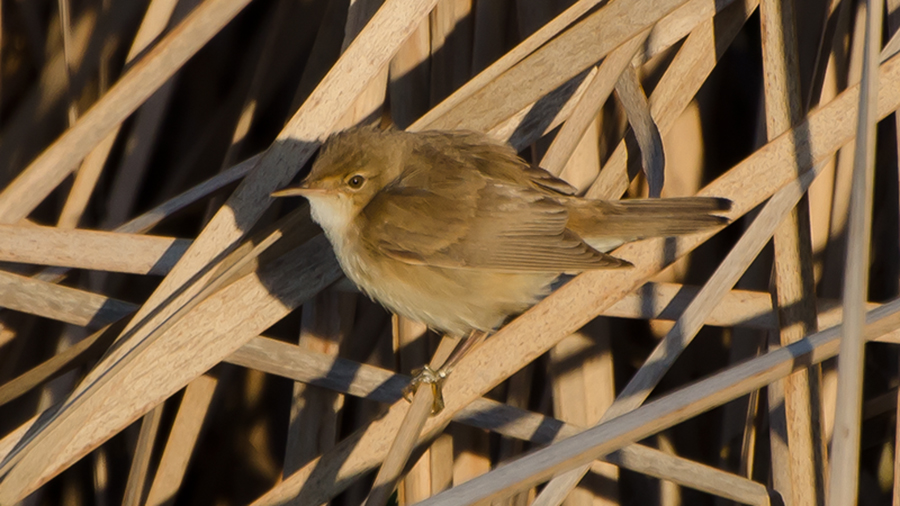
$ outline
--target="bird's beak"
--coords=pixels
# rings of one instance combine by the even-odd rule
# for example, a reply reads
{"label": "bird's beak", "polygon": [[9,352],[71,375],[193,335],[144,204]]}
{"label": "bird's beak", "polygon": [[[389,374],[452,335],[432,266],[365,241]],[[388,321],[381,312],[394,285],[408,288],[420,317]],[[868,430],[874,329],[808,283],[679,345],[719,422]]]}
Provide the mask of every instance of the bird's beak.
{"label": "bird's beak", "polygon": [[283,197],[304,196],[325,193],[326,189],[316,188],[310,188],[306,182],[304,182],[297,186],[284,189],[271,193],[271,197]]}

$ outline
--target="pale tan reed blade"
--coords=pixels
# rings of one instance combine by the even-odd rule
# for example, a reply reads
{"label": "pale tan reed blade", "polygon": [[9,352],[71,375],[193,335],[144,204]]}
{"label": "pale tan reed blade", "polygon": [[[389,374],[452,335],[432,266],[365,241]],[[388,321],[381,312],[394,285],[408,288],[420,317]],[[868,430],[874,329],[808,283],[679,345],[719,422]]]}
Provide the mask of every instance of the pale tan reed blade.
{"label": "pale tan reed blade", "polygon": [[[518,111],[509,111],[503,114],[511,114],[508,118],[491,127],[488,131],[489,135],[508,142],[519,150],[529,145],[540,137],[547,134],[564,122],[575,110],[597,70],[592,68],[588,73],[579,74],[546,95],[540,96],[547,90],[537,87],[524,89],[518,86],[515,93],[520,96],[530,93],[530,103]],[[638,48],[633,62],[642,62],[660,54],[691,32],[694,27],[705,24],[716,12],[709,3],[694,0],[677,9],[643,32],[639,31],[617,48],[622,51],[619,56],[627,52],[626,47],[635,44]],[[740,2],[721,2],[715,7],[725,13],[745,12],[743,20],[755,10],[755,0],[746,3]],[[603,61],[610,61],[610,69],[603,78],[612,86],[620,73],[612,72],[615,67],[611,52]],[[723,26],[734,21],[730,14],[723,17],[729,22],[722,23],[722,31],[731,36],[735,35],[740,26]],[[726,49],[730,40],[717,30],[715,40],[722,52]],[[689,74],[680,77],[697,83],[697,88],[706,80],[706,74],[699,77]],[[419,130],[433,127],[416,123],[409,130]],[[549,122],[543,120],[548,116],[552,117]],[[678,81],[677,86],[683,86],[682,82]],[[501,65],[502,60],[494,65]]]}
{"label": "pale tan reed blade", "polygon": [[[644,319],[677,320],[700,290],[700,287],[670,283],[647,283],[632,293],[627,295],[601,313],[605,316],[625,318]],[[771,294],[745,290],[731,290],[720,301],[714,310],[704,322],[705,326],[740,327],[771,331],[779,330],[778,315],[773,313]],[[829,299],[818,299],[817,327],[827,328],[839,324],[842,312],[840,301]],[[874,309],[877,305],[869,302],[867,310]]]}
{"label": "pale tan reed blade", "polygon": [[73,288],[52,284],[36,279],[0,271],[0,307],[23,312],[93,329],[109,324],[134,311],[137,307],[125,302]]}
{"label": "pale tan reed blade", "polygon": [[[794,506],[824,506],[825,443],[821,435],[820,403],[821,369],[815,366],[768,386],[771,463],[774,488]],[[777,300],[781,327],[778,337],[770,332],[770,346],[787,345],[817,331],[814,271],[810,260],[812,256],[809,201],[805,194],[775,231],[774,296]],[[760,4],[767,138],[771,140],[801,121],[803,107],[801,95],[800,71],[793,2],[762,0]]]}
{"label": "pale tan reed blade", "polygon": [[665,163],[665,154],[659,129],[653,119],[647,99],[634,67],[629,66],[621,74],[616,84],[616,94],[625,111],[640,150],[643,170],[647,179],[650,197],[660,197],[664,185]]}
{"label": "pale tan reed blade", "polygon": [[26,227],[0,224],[0,234],[4,239],[0,245],[0,261],[150,275],[165,275],[189,247],[191,241],[187,239],[74,229],[68,230],[53,227],[33,226]]}
{"label": "pale tan reed blade", "polygon": [[[599,271],[583,274],[506,326],[459,364],[445,386],[445,396],[448,401],[445,411],[428,421],[423,433],[430,436],[461,406],[482,395],[608,307],[662,267],[658,252],[663,245],[661,241],[649,240],[630,244],[617,250],[616,255],[632,262],[636,267],[627,271]],[[857,98],[858,88],[854,87],[812,113],[805,122],[757,151],[703,190],[700,195],[713,195],[733,199],[734,206],[729,217],[739,216],[756,206],[794,178],[796,174],[829,156],[852,137],[853,131],[849,119]],[[258,500],[256,504],[268,504],[299,496],[298,500],[313,502],[326,500],[341,489],[341,481],[371,469],[379,463],[386,452],[386,440],[396,432],[400,419],[394,410],[371,425],[364,435],[356,434],[327,459],[318,459],[283,481]],[[882,67],[882,94],[878,114],[883,117],[900,106],[900,60],[895,57]],[[703,241],[707,235],[685,237],[678,242],[673,259],[677,259]],[[808,160],[797,160],[798,143],[809,151]],[[318,474],[338,479],[338,484],[315,482]],[[353,444],[364,450],[351,455],[344,452]],[[317,486],[300,487],[310,477]],[[478,381],[465,381],[477,377]]]}
{"label": "pale tan reed blade", "polygon": [[864,338],[865,306],[868,297],[869,257],[872,221],[872,205],[874,184],[876,131],[878,119],[879,60],[884,2],[868,0],[865,4],[865,43],[857,113],[857,128],[854,158],[843,294],[845,330],[841,343],[838,364],[838,381],[829,487],[827,505],[854,505],[858,496],[858,483],[865,344]]}
{"label": "pale tan reed blade", "polygon": [[[398,372],[408,373],[429,362],[429,356],[427,327],[422,324],[400,316],[392,315],[392,346],[396,358]],[[432,475],[441,473],[438,469],[432,470],[433,464],[442,465],[452,470],[453,461],[452,457],[442,462],[442,456],[434,452],[434,444],[432,447],[424,451],[416,462],[403,477],[397,486],[398,502],[402,504],[413,504],[432,495]]]}
{"label": "pale tan reed blade", "polygon": [[[251,340],[226,360],[231,363],[255,369],[380,402],[394,402],[400,398],[402,389],[408,382],[409,378],[379,368],[334,357],[260,336]],[[755,504],[764,504],[768,494],[766,487],[758,483],[635,443],[605,457],[607,461],[628,469],[734,500]],[[540,444],[563,440],[582,431],[581,427],[480,397],[454,415],[454,421],[498,433],[509,437]]]}
{"label": "pale tan reed blade", "polygon": [[250,0],[213,0],[205,2],[122,76],[100,101],[80,118],[77,123],[47,149],[0,193],[0,223],[14,223],[28,215],[77,165],[85,156],[175,72],[246,5]]}
{"label": "pale tan reed blade", "polygon": [[[658,1],[641,0],[634,2],[610,2],[538,49],[476,91],[466,100],[432,120],[427,116],[412,126],[413,131],[426,126],[430,129],[457,129],[463,127],[483,131],[490,128],[532,102],[532,92],[539,96],[562,84],[575,75],[594,64],[610,52],[686,2],[686,0],[668,0]],[[616,20],[624,17],[630,21],[626,24]],[[541,67],[542,73],[533,72],[535,66]],[[587,39],[596,41],[592,44],[582,44]],[[598,39],[596,33],[603,33],[603,37]]]}
{"label": "pale tan reed blade", "polygon": [[[77,325],[93,328],[114,322],[135,311],[138,306],[96,294],[13,275],[7,274],[0,276],[0,306],[27,312]],[[622,318],[675,320],[681,314],[698,292],[700,288],[674,284],[649,284],[640,288],[637,293],[629,294],[605,311],[602,315]],[[101,354],[113,337],[103,338],[116,330],[104,329],[63,352],[56,355],[0,387],[0,405],[57,376]],[[732,326],[746,325],[765,330],[778,330],[777,317],[772,313],[771,298],[767,293],[735,290],[726,295],[706,321],[705,325]],[[841,322],[841,307],[837,302],[824,300],[821,306],[823,312],[819,314],[819,327],[826,329]],[[378,398],[382,402],[393,402],[397,398]],[[870,303],[867,309],[874,309],[878,305]],[[653,306],[647,306],[647,299],[654,302]],[[261,368],[253,365],[242,364],[250,367]],[[47,311],[39,312],[43,306]]]}
{"label": "pale tan reed blade", "polygon": [[[893,31],[890,41],[885,45],[885,49],[881,55],[881,60],[883,61],[893,56],[898,51],[900,51],[900,0],[887,0],[885,7],[887,15],[887,22],[889,30]],[[892,502],[892,506],[900,506],[900,444],[895,443],[894,452],[893,485],[893,489],[894,493]],[[895,441],[900,440],[900,389],[898,389],[896,403],[897,405],[895,417],[897,421],[895,425]],[[895,126],[897,134],[896,138],[898,159],[900,159],[900,115],[895,114]],[[892,52],[889,57],[888,52]]]}
{"label": "pale tan reed blade", "polygon": [[615,87],[617,77],[629,66],[635,53],[643,44],[651,31],[647,30],[612,51],[603,61],[597,69],[597,76],[590,83],[578,100],[571,114],[565,122],[540,162],[541,167],[556,175],[560,174],[588,128]]}
{"label": "pale tan reed blade", "polygon": [[262,155],[257,154],[237,164],[161,204],[120,226],[116,228],[115,232],[138,234],[147,232],[163,220],[189,205],[201,199],[246,176],[258,163]]}
{"label": "pale tan reed blade", "polygon": [[[87,154],[77,171],[76,176],[59,218],[58,226],[62,228],[76,228],[84,212],[119,132],[121,124],[115,128]],[[126,64],[132,62],[134,58],[145,50],[153,40],[159,36],[168,24],[178,0],[153,0],[149,4],[127,55]],[[192,1],[183,3],[196,3]]]}
{"label": "pale tan reed blade", "polygon": [[[900,506],[900,494],[896,493],[900,490],[900,445],[895,445],[894,452],[893,481],[894,498],[893,496],[892,506]],[[897,391],[897,398],[895,401],[897,405],[896,412],[895,437],[900,437],[900,388]]]}
{"label": "pale tan reed blade", "polygon": [[[355,125],[365,120],[372,122],[379,120],[386,96],[389,66],[385,64],[355,99],[349,108],[333,127],[332,131],[340,131]],[[344,39],[341,45],[341,51],[345,51],[366,25],[383,2],[380,0],[357,0],[348,14],[348,18],[344,31]]]}
{"label": "pale tan reed blade", "polygon": [[[641,58],[646,59],[677,42],[699,23],[735,3],[731,1],[716,3],[698,0],[667,0],[666,2],[609,4],[597,10],[510,68],[498,69],[500,75],[472,90],[463,87],[457,94],[468,93],[453,109],[439,117],[428,114],[411,126],[410,130],[466,128],[487,131],[594,64],[615,49],[655,24]],[[493,72],[492,68],[509,62],[502,60],[481,73]],[[619,16],[631,20],[628,24],[615,21]],[[603,33],[604,37],[598,40],[595,33]]]}
{"label": "pale tan reed blade", "polygon": [[155,440],[159,431],[164,405],[160,404],[151,410],[149,414],[143,418],[139,436],[129,472],[124,495],[122,502],[123,506],[138,506],[144,502],[145,488],[147,484],[150,461]]}
{"label": "pale tan reed blade", "polygon": [[879,56],[880,61],[885,61],[900,52],[900,32],[895,32],[891,38],[885,46],[881,52]]}
{"label": "pale tan reed blade", "polygon": [[576,76],[571,80],[515,113],[506,120],[487,131],[488,136],[508,143],[518,150],[524,149],[562,124],[574,111],[588,87],[598,77],[598,69],[595,67]]}
{"label": "pale tan reed blade", "polygon": [[[255,165],[261,155],[256,155],[248,159],[172,198],[118,227],[113,231],[117,233],[136,234],[143,234],[184,208],[234,182],[245,176]],[[53,283],[60,281],[69,270],[64,268],[48,268],[34,276],[36,280]]]}
{"label": "pale tan reed blade", "polygon": [[[704,83],[745,22],[755,10],[758,0],[746,2],[735,2],[711,19],[707,19],[695,25],[649,98],[651,114],[663,136],[668,132]],[[597,179],[585,195],[591,198],[618,199],[631,183],[627,174],[627,152],[625,141],[621,140],[616,147]]]}
{"label": "pale tan reed blade", "polygon": [[[807,337],[796,343],[727,369],[647,404],[638,409],[535,452],[499,468],[485,476],[474,479],[420,503],[421,506],[459,506],[502,497],[512,491],[539,483],[561,472],[583,464],[632,442],[669,427],[766,385],[799,369],[835,356],[840,345],[842,328],[836,327]],[[895,300],[869,313],[864,331],[866,340],[873,340],[887,332],[895,330],[900,323],[900,298]]]}
{"label": "pale tan reed blade", "polygon": [[595,6],[600,3],[600,0],[580,0],[574,4],[529,37],[461,87],[413,124],[408,130],[417,131],[438,128],[432,123],[468,99],[478,91],[494,80],[569,26]]}
{"label": "pale tan reed blade", "polygon": [[[431,413],[436,400],[435,391],[428,383],[422,383],[416,390],[408,410],[400,426],[373,484],[372,489],[364,504],[368,506],[383,506],[387,503],[418,440],[423,426]],[[442,340],[429,365],[433,371],[440,371],[459,343],[459,339],[446,335]],[[468,339],[474,339],[471,335]]]}
{"label": "pale tan reed blade", "polygon": [[[775,230],[787,214],[792,210],[820,172],[822,168],[815,168],[804,173],[772,196],[711,277],[676,322],[674,326],[660,342],[618,396],[616,400],[604,414],[599,423],[619,417],[638,408],[652,391],[701,329],[705,320],[722,298],[734,285],[771,238]],[[588,470],[588,466],[583,466],[556,477],[550,481],[535,501],[536,506],[559,505]]]}
{"label": "pale tan reed blade", "polygon": [[[124,322],[118,324],[110,325],[103,328],[33,368],[0,386],[0,406],[24,395],[33,389],[69,371],[101,356],[109,347],[120,330],[124,326]],[[0,460],[6,456],[6,452],[0,450]]]}
{"label": "pale tan reed blade", "polygon": [[176,416],[145,502],[146,506],[159,506],[172,503],[181,485],[216,389],[217,379],[208,375],[201,375],[187,386]]}
{"label": "pale tan reed blade", "polygon": [[[255,326],[253,318],[281,318],[289,310],[279,301],[268,312],[262,312],[249,301],[259,298],[277,301],[270,293],[270,289],[291,307],[299,303],[337,279],[339,268],[331,255],[323,247],[321,236],[308,241],[314,230],[308,223],[297,219],[302,213],[284,222],[296,224],[285,228],[290,233],[287,255],[275,262],[267,269],[254,273],[256,258],[282,235],[278,230],[226,259],[197,298],[155,329],[134,351],[115,360],[113,370],[125,384],[133,385],[135,390],[129,390],[128,399],[116,399],[112,405],[103,405],[117,396],[109,396],[109,390],[115,391],[117,383],[111,381],[116,374],[96,375],[96,367],[57,412],[26,440],[21,442],[0,464],[7,477],[0,484],[0,502],[8,501],[8,497],[26,493],[44,473],[54,475],[88,449],[80,445],[60,446],[59,433],[69,431],[80,432],[89,425],[88,420],[99,422],[93,415],[98,412],[106,413],[101,423],[108,426],[105,436],[110,436],[216,363],[202,360],[203,354],[212,351],[229,353],[230,349],[223,349],[223,335],[241,334],[243,326]],[[193,335],[182,349],[184,363],[170,357],[164,360],[158,354],[169,355],[162,347],[149,346],[164,334],[178,336],[185,332]],[[172,390],[161,391],[147,404],[132,395],[134,391],[149,392],[146,381],[158,386],[168,383]],[[84,437],[93,446],[99,445],[105,438],[95,432],[82,432],[80,436],[65,437],[62,442]],[[223,319],[221,304],[237,304],[237,310],[228,312],[228,319]],[[153,360],[158,365],[151,368],[142,367],[142,360]],[[145,375],[148,369],[162,375],[154,380]],[[313,269],[298,265],[316,258]],[[101,393],[100,397],[84,396],[84,390]],[[279,269],[287,269],[295,274],[287,278]],[[224,323],[230,329],[218,331]],[[105,356],[106,361],[114,354],[114,350]],[[172,369],[158,367],[162,362]],[[127,377],[139,370],[138,377]]]}

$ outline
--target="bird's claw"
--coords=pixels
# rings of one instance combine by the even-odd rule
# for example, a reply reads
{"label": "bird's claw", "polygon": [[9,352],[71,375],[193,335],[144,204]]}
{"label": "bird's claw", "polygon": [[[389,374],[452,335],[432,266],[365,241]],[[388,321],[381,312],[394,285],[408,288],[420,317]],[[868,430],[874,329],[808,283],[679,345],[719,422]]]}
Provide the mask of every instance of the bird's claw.
{"label": "bird's claw", "polygon": [[442,392],[442,386],[447,376],[446,372],[443,369],[435,370],[426,364],[424,367],[413,371],[413,378],[407,386],[403,390],[403,395],[406,400],[411,402],[420,384],[426,383],[431,385],[433,396],[432,410],[430,414],[435,415],[442,411],[444,407],[444,402]]}

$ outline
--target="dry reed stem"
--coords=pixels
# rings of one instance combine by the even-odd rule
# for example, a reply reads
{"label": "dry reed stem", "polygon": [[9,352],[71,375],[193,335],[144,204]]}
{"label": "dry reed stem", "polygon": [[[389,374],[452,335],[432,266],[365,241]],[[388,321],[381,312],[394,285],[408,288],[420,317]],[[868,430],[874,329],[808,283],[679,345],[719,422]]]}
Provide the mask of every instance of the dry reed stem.
{"label": "dry reed stem", "polygon": [[183,481],[185,472],[216,389],[217,380],[209,375],[201,375],[188,384],[180,405],[145,502],[149,506],[158,506],[172,503]]}
{"label": "dry reed stem", "polygon": [[412,131],[418,131],[437,128],[433,123],[464,102],[488,84],[496,79],[509,69],[517,64],[563,30],[567,29],[570,25],[596,5],[600,3],[600,0],[580,0],[565,11],[542,27],[511,51],[505,54],[493,64],[473,78],[419,119],[408,129]]}
{"label": "dry reed stem", "polygon": [[633,133],[640,149],[642,165],[647,181],[650,197],[660,197],[664,183],[665,155],[662,144],[662,140],[658,127],[653,119],[647,99],[634,67],[629,66],[621,73],[616,84],[616,94],[624,109]]}
{"label": "dry reed stem", "polygon": [[[705,82],[720,58],[751,14],[755,11],[758,1],[752,0],[747,2],[735,2],[721,11],[713,18],[703,21],[693,28],[649,98],[651,115],[663,135],[668,132]],[[588,198],[618,199],[631,183],[627,171],[627,150],[624,138],[614,150],[600,175],[586,193]]]}
{"label": "dry reed stem", "polygon": [[[638,408],[646,399],[697,334],[708,316],[721,299],[734,285],[768,242],[783,219],[795,206],[821,170],[812,169],[806,172],[773,195],[694,299],[690,303],[672,328],[653,350],[639,370],[634,374],[598,423],[602,423],[623,415]],[[535,502],[539,506],[558,506],[588,470],[588,466],[582,466],[554,478],[548,483]]]}
{"label": "dry reed stem", "polygon": [[[449,110],[440,105],[411,126],[410,130],[465,128],[482,131],[487,131],[592,65],[629,40],[641,34],[656,22],[657,26],[650,34],[646,52],[648,56],[659,52],[676,42],[699,23],[730,5],[730,1],[716,3],[705,0],[667,0],[663,3],[655,2],[651,6],[640,3],[611,3],[599,9],[508,69],[499,67],[511,63],[502,59],[483,72],[491,75],[502,70],[499,76],[486,83],[477,76],[472,81],[478,81],[479,86],[471,89],[465,86],[447,100],[456,105]],[[598,41],[595,33],[603,33],[604,37]]]}
{"label": "dry reed stem", "polygon": [[[583,464],[633,441],[641,439],[721,404],[757,389],[812,363],[818,363],[837,354],[842,328],[836,327],[810,336],[798,342],[725,370],[645,405],[638,409],[523,457],[486,475],[449,490],[421,503],[422,506],[454,506],[501,497],[509,488],[514,490],[539,483],[561,472]],[[887,332],[895,330],[900,322],[900,298],[895,300],[869,313],[864,331],[866,340],[872,340]]]}
{"label": "dry reed stem", "polygon": [[844,305],[845,333],[841,342],[838,366],[838,390],[834,424],[835,428],[828,494],[828,504],[834,505],[853,504],[857,501],[861,423],[862,390],[864,367],[864,342],[863,338],[864,308],[868,293],[868,271],[875,162],[875,139],[878,119],[877,106],[879,83],[879,50],[881,39],[883,1],[867,1],[865,5],[865,43],[857,115],[857,131],[854,160],[843,299]]}
{"label": "dry reed stem", "polygon": [[[435,391],[428,383],[422,383],[416,390],[407,412],[399,428],[373,484],[372,489],[364,504],[368,506],[383,506],[387,503],[418,440],[423,426],[431,413],[436,400]],[[429,364],[432,370],[439,371],[459,343],[459,339],[449,336],[444,336],[441,341]],[[475,338],[471,335],[469,339]]]}
{"label": "dry reed stem", "polygon": [[[331,448],[337,442],[339,427],[339,413],[343,403],[343,398],[297,381],[294,385],[282,475],[289,474],[317,455]],[[332,290],[326,290],[302,306],[299,346],[337,356],[340,347],[344,346],[353,322],[355,299],[346,300],[352,294],[342,294]]]}
{"label": "dry reed stem", "polygon": [[[602,76],[594,69],[582,79],[569,69],[570,81],[542,97],[540,88],[523,88],[519,82],[515,90],[516,96],[529,98],[530,104],[516,112],[510,110],[501,114],[511,116],[488,129],[489,135],[508,142],[517,149],[522,149],[563,123],[575,110],[592,79],[602,79],[612,85],[620,74],[615,72],[625,54],[631,45],[638,47],[637,61],[643,61],[658,55],[687,34],[695,27],[704,23],[717,12],[706,0],[694,0],[677,9],[649,28],[649,35],[643,31],[635,32],[617,49],[621,51],[613,61],[613,53],[606,56],[604,63],[609,59],[610,65]],[[756,5],[755,0],[751,0],[747,5],[733,1],[719,3],[716,7],[723,12],[746,11],[744,19],[752,13]],[[455,96],[475,92],[466,85],[447,101],[460,104],[464,98]],[[413,131],[435,127],[424,117],[409,128]],[[481,74],[502,73],[506,69],[498,68],[509,62],[502,59]],[[710,25],[710,40],[715,40],[723,52],[730,40],[723,36],[712,37],[712,25]],[[725,34],[735,35],[740,27],[724,24]],[[525,122],[531,117],[544,118],[549,114],[555,114],[550,121]],[[706,80],[704,74],[697,84],[697,88]],[[726,15],[724,19],[731,20],[733,15]],[[472,82],[480,80],[480,74]],[[534,72],[541,73],[539,66]],[[601,175],[608,173],[606,168]],[[679,80],[677,86],[683,85]]]}
{"label": "dry reed stem", "polygon": [[[234,349],[222,349],[221,335],[241,336],[248,328],[254,328],[262,322],[279,320],[288,310],[334,281],[340,270],[320,236],[309,240],[314,230],[302,217],[302,212],[288,219],[283,231],[277,231],[255,245],[249,244],[224,261],[220,269],[198,297],[154,330],[134,352],[117,360],[113,369],[119,374],[90,373],[54,416],[2,461],[3,472],[10,471],[0,486],[0,502],[7,502],[6,496],[27,493],[21,489],[36,486],[94,447],[216,363],[220,358],[207,362],[201,358],[207,353],[228,353]],[[289,233],[288,245],[280,246],[289,252],[259,272],[253,273],[255,258],[283,233]],[[178,355],[184,360],[163,359],[155,354],[169,355],[164,346],[151,346],[162,334],[185,342],[185,346]],[[59,447],[58,432],[79,431],[81,436],[61,438],[69,443],[65,448]],[[261,298],[275,303],[263,311],[250,301]],[[223,305],[236,304],[238,309],[222,317]],[[105,427],[104,431],[83,430],[91,426],[88,419]],[[143,398],[132,395],[136,390],[145,393],[155,392],[154,398]],[[143,366],[143,359],[158,363],[154,367]],[[292,273],[291,279],[286,279],[280,268]],[[270,289],[279,294],[280,300],[270,296]],[[146,376],[149,369],[161,376]],[[100,393],[96,395],[84,395],[84,391]],[[299,265],[314,258],[311,265]],[[158,367],[159,363],[166,363],[167,367]]]}
{"label": "dry reed stem", "polygon": [[65,133],[36,159],[0,193],[0,223],[14,223],[28,215],[77,165],[86,155],[158,88],[247,4],[249,0],[214,0],[205,2],[122,76],[114,86]]}
{"label": "dry reed stem", "polygon": [[151,410],[143,419],[134,457],[129,472],[124,497],[122,502],[123,506],[137,506],[143,503],[153,445],[158,433],[164,406],[160,404]]}
{"label": "dry reed stem", "polygon": [[[0,273],[0,306],[80,326],[92,328],[109,324],[135,311],[137,306],[120,300],[85,291],[8,273]],[[699,287],[670,283],[649,283],[626,295],[601,313],[602,316],[635,319],[664,320],[676,320],[700,291]],[[779,329],[777,315],[773,312],[771,298],[768,293],[743,290],[730,290],[719,302],[704,322],[705,326],[740,327],[771,331]],[[817,326],[823,328],[835,325],[841,320],[842,309],[838,301],[821,299],[819,305],[822,310],[817,316]],[[867,309],[875,308],[878,304],[869,303]]]}
{"label": "dry reed stem", "polygon": [[[116,335],[121,329],[122,325],[110,325],[95,332],[44,362],[0,386],[0,405],[5,404],[27,393],[33,389],[66,372],[97,358],[110,346]],[[11,444],[17,441],[8,436],[2,440]],[[5,457],[8,452],[0,450],[0,456]],[[30,421],[21,427],[26,429]]]}
{"label": "dry reed stem", "polygon": [[[824,506],[824,442],[821,438],[819,410],[820,368],[813,367],[805,371],[801,371],[769,386],[769,414],[772,473],[774,488],[780,492],[788,505]],[[811,262],[812,252],[808,196],[803,195],[774,232],[775,270],[774,288],[782,328],[776,346],[790,344],[817,330],[814,274]],[[764,0],[760,2],[767,137],[769,141],[801,121],[802,115],[801,86],[793,2]]]}
{"label": "dry reed stem", "polygon": [[556,175],[560,174],[589,127],[614,88],[618,77],[630,64],[636,51],[643,45],[649,33],[649,29],[612,51],[598,67],[596,76],[591,80],[578,100],[571,114],[565,122],[540,162],[541,167]]}
{"label": "dry reed stem", "polygon": [[[882,61],[891,57],[900,51],[900,0],[887,0],[885,6],[887,14],[887,26],[893,33],[881,54]],[[894,446],[893,487],[893,495],[892,506],[900,506],[900,444],[895,443],[900,439],[900,389],[898,389],[895,397],[896,409],[895,415],[896,421],[894,430],[895,442]],[[895,123],[898,160],[900,160],[900,115],[894,114]]]}
{"label": "dry reed stem", "polygon": [[[428,362],[428,352],[426,338],[427,327],[423,324],[395,315],[392,318],[392,334],[393,348],[397,359],[398,371],[404,372],[411,371]],[[412,504],[432,495],[431,483],[432,465],[432,449],[424,450],[418,461],[403,478],[398,487],[398,504]],[[452,457],[446,462],[437,461],[435,464],[446,467],[452,475]]]}
{"label": "dry reed stem", "polygon": [[187,249],[192,241],[186,239],[86,230],[69,230],[53,227],[4,225],[0,223],[0,234],[5,238],[0,247],[0,261],[130,273],[149,275],[165,275]]}
{"label": "dry reed stem", "polygon": [[549,133],[564,122],[573,112],[590,83],[599,76],[598,68],[592,68],[575,77],[549,94],[519,111],[487,132],[489,136],[508,143],[517,149],[525,149],[541,137]]}
{"label": "dry reed stem", "polygon": [[[850,3],[832,2],[829,6],[829,18],[827,27],[834,27],[830,32],[823,33],[823,42],[820,52],[828,64],[818,66],[822,76],[814,76],[814,82],[810,92],[809,104],[817,104],[827,101],[839,93],[841,85],[854,85],[859,83],[861,68],[862,49],[864,37],[863,18],[858,19],[859,26],[854,27],[855,10]],[[844,234],[849,196],[848,160],[852,159],[853,143],[847,143],[828,163],[834,167],[830,169],[828,185],[818,190],[826,195],[820,198],[829,215],[819,227],[823,236],[824,257],[819,284],[819,293],[828,297],[839,297],[843,274]],[[823,441],[831,441],[835,409],[837,374],[833,367],[827,370],[823,368],[821,402]],[[828,485],[829,455],[825,455],[826,468],[823,480]]]}
{"label": "dry reed stem", "polygon": [[[333,357],[263,337],[256,337],[229,357],[228,362],[248,367],[352,395],[389,403],[397,401],[410,378],[386,370]],[[632,470],[732,499],[753,498],[758,501],[767,495],[765,487],[759,484],[680,457],[666,455],[659,451],[642,445],[631,445],[607,457],[609,461]],[[562,440],[582,431],[582,427],[482,398],[475,401],[454,416],[455,421],[521,440],[544,444]],[[676,465],[664,465],[660,459]]]}
{"label": "dry reed stem", "polygon": [[80,326],[96,328],[110,323],[135,310],[134,306],[125,302],[105,297],[101,295],[73,288],[55,285],[36,279],[0,271],[0,307],[32,314]]}
{"label": "dry reed stem", "polygon": [[[552,380],[553,413],[561,420],[584,426],[595,424],[615,398],[615,384],[608,322],[599,322],[591,328],[591,332],[581,331],[574,333],[551,349],[549,368]],[[567,159],[561,173],[568,182],[579,189],[596,177],[600,170],[600,152],[596,141],[599,136],[598,121],[593,121],[584,131],[577,127],[567,134],[581,136],[574,151]],[[619,491],[618,486],[619,470],[612,464],[597,462],[591,467],[596,478],[588,481],[575,490],[567,502],[567,506],[591,505],[602,506],[618,504]],[[620,52],[634,53],[634,49],[626,44],[612,52],[604,63]],[[562,137],[568,133],[561,129],[553,143],[567,141]],[[519,494],[533,496],[537,492],[530,490]],[[611,85],[602,98],[601,103],[606,101]],[[597,110],[591,106],[586,108],[597,115]],[[579,107],[585,102],[584,98],[579,101]],[[602,76],[603,65],[597,74]]]}
{"label": "dry reed stem", "polygon": [[[686,0],[663,0],[645,4],[641,1],[627,3],[614,2],[607,4],[544,45],[498,76],[488,82],[469,97],[433,120],[427,115],[413,125],[413,129],[420,129],[426,125],[430,129],[454,129],[463,128],[486,131],[533,101],[531,96],[542,96],[565,82],[574,75],[598,61],[613,50],[686,2]],[[604,33],[603,37],[597,40],[596,33]],[[590,39],[592,44],[584,44]]]}

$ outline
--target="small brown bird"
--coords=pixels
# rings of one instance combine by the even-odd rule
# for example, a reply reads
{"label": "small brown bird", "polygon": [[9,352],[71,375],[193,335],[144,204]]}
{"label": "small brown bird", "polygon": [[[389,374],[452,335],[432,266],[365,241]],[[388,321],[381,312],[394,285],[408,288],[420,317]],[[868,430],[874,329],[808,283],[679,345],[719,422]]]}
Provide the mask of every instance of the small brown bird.
{"label": "small brown bird", "polygon": [[561,274],[572,274],[587,270],[629,267],[630,263],[604,253],[626,242],[647,237],[685,234],[726,224],[727,220],[712,213],[729,209],[730,200],[704,197],[609,201],[578,198],[573,187],[543,170],[529,166],[511,147],[474,132],[433,131],[414,133],[363,127],[340,132],[327,140],[308,177],[299,186],[272,193],[277,197],[300,195],[309,199],[313,219],[323,228],[346,275],[367,294],[394,312],[451,335],[464,336],[473,331],[491,332],[512,315],[522,312],[548,294],[552,282]]}

